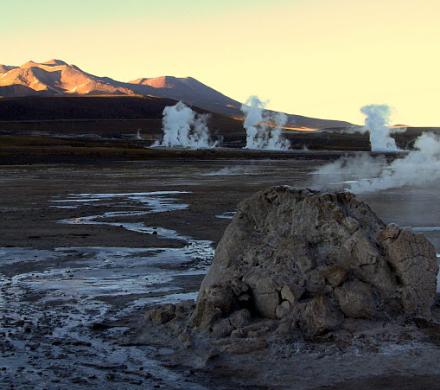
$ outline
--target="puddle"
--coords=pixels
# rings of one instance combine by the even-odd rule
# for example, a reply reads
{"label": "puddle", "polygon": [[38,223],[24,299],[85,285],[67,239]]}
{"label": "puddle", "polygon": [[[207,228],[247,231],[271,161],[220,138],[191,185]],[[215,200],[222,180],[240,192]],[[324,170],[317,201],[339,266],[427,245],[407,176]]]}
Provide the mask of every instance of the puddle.
{"label": "puddle", "polygon": [[[108,247],[70,247],[68,248],[56,248],[52,255],[51,259],[58,259],[63,266],[59,266],[39,272],[33,271],[13,276],[11,280],[13,286],[19,286],[35,293],[45,293],[42,303],[57,300],[85,299],[87,301],[103,298],[117,298],[122,296],[155,294],[163,296],[166,300],[167,294],[173,295],[182,288],[172,285],[173,279],[178,276],[203,275],[206,271],[206,264],[200,265],[192,265],[194,258],[192,252],[173,248],[161,248],[157,249]],[[180,266],[173,270],[172,266],[178,266],[186,263],[192,263],[183,271]],[[9,248],[1,248],[0,253],[7,253]],[[33,257],[32,253],[37,252],[30,249],[26,252]],[[165,270],[159,267],[164,264],[168,266]],[[151,299],[150,304],[155,302]]]}
{"label": "puddle", "polygon": [[230,219],[232,220],[236,213],[236,211],[232,211],[228,212],[225,212],[221,214],[216,215],[216,218],[223,219]]}
{"label": "puddle", "polygon": [[40,250],[29,248],[0,248],[0,268],[6,265],[10,265],[23,262],[34,262],[52,260],[57,259],[61,256],[54,251],[50,250]]}
{"label": "puddle", "polygon": [[440,232],[440,226],[420,226],[416,227],[412,226],[414,227],[409,227],[415,232],[420,233],[439,232]]}
{"label": "puddle", "polygon": [[[185,244],[180,248],[121,248],[117,247],[79,248],[57,248],[59,254],[65,250],[78,251],[78,258],[88,258],[81,261],[82,266],[67,270],[45,271],[43,275],[38,275],[38,281],[32,280],[33,288],[40,286],[72,294],[75,290],[92,298],[105,295],[131,295],[161,293],[163,299],[166,299],[166,290],[175,295],[177,287],[168,287],[174,276],[204,274],[215,253],[211,241],[195,239],[189,236],[180,234],[175,230],[154,226],[146,226],[144,222],[124,222],[125,217],[141,216],[153,213],[171,212],[189,207],[170,195],[187,194],[181,191],[159,191],[161,192],[86,194],[71,194],[65,199],[57,199],[57,203],[74,201],[79,208],[93,199],[102,199],[112,202],[113,208],[117,207],[124,208],[129,202],[133,201],[148,208],[148,210],[113,211],[82,217],[61,220],[58,223],[80,225],[97,225],[116,226],[130,231],[178,241]],[[160,267],[164,265],[168,266],[166,270]],[[114,222],[115,217],[118,221]]]}
{"label": "puddle", "polygon": [[201,176],[208,176],[206,177],[215,176],[230,176],[253,175],[259,175],[261,170],[261,168],[255,167],[224,167],[220,169],[215,171],[211,171],[206,173],[202,173]]}
{"label": "puddle", "polygon": [[[153,213],[171,212],[188,208],[176,196],[187,192],[173,191],[107,194],[70,194],[64,199],[53,199],[54,207],[78,209],[82,207],[109,205],[112,211],[58,221],[63,224],[107,226],[118,226],[130,231],[180,241],[183,247],[174,248],[78,247],[62,247],[51,250],[38,250],[30,248],[0,248],[0,334],[6,335],[0,350],[0,366],[5,368],[0,378],[0,383],[15,383],[18,377],[23,378],[20,383],[25,387],[67,389],[99,386],[110,389],[150,387],[159,383],[166,388],[189,389],[203,389],[180,375],[161,366],[154,359],[152,347],[127,347],[116,344],[126,330],[123,326],[102,331],[97,337],[91,330],[91,324],[122,319],[150,305],[196,299],[195,282],[184,281],[202,277],[215,254],[211,241],[198,240],[171,229],[148,226],[143,222],[127,222],[124,218],[140,217]],[[17,271],[10,277],[1,274],[1,269],[12,264],[18,268],[20,263],[26,264],[22,272]],[[135,205],[138,209],[126,211],[127,205]],[[36,267],[32,267],[32,262],[42,262]],[[109,381],[108,372],[116,378]],[[118,367],[113,373],[110,367]]]}
{"label": "puddle", "polygon": [[85,206],[92,206],[107,205],[104,201],[111,201],[116,202],[119,204],[124,203],[128,204],[133,203],[149,208],[151,213],[168,212],[186,209],[188,205],[180,202],[177,198],[173,197],[172,195],[188,194],[190,192],[180,191],[158,191],[154,192],[117,193],[102,193],[90,194],[86,193],[78,194],[71,194],[62,199],[56,199],[52,201],[56,205],[53,207],[64,208],[77,208]]}

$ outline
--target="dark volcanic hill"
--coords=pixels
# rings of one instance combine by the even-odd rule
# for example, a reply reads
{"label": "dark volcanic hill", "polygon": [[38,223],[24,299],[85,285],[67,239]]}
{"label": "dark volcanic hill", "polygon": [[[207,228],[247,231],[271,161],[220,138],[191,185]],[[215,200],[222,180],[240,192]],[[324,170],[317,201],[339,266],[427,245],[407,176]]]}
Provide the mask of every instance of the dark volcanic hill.
{"label": "dark volcanic hill", "polygon": [[[93,75],[84,71],[77,66],[68,64],[61,60],[51,60],[41,63],[29,61],[20,66],[12,66],[0,65],[0,97],[49,96],[147,96],[179,100],[207,111],[233,117],[241,117],[241,103],[228,97],[191,77],[183,78],[168,76],[153,78],[143,78],[129,82],[121,82],[110,78]],[[315,128],[340,127],[350,126],[348,122],[312,118],[296,115],[289,115],[289,125],[297,127]],[[5,120],[4,116],[0,105],[0,120]],[[20,116],[14,120],[22,120]]]}
{"label": "dark volcanic hill", "polygon": [[181,100],[188,104],[200,107],[209,111],[221,113],[226,115],[239,116],[240,112],[241,103],[230,98],[191,77],[183,78],[179,78],[171,76],[164,76],[156,78],[143,78],[129,82],[134,85],[132,88],[136,91],[143,94],[143,92],[150,91],[150,94],[177,100]]}
{"label": "dark volcanic hill", "polygon": [[0,117],[2,121],[45,121],[64,120],[68,121],[83,120],[92,120],[115,119],[123,120],[142,119],[161,119],[163,110],[166,106],[175,104],[175,100],[145,96],[49,96],[45,97],[39,96],[29,96],[25,97],[9,98],[0,99]]}
{"label": "dark volcanic hill", "polygon": [[[82,96],[74,95],[10,97],[0,99],[0,134],[18,135],[41,134],[60,136],[98,136],[109,138],[133,137],[137,132],[142,132],[142,138],[146,140],[154,140],[159,139],[162,133],[162,114],[165,107],[176,104],[175,100],[150,96],[141,96],[137,95],[129,96],[122,95],[116,96]],[[220,137],[230,144],[243,142],[245,135],[241,120],[224,115],[211,112],[209,116],[209,125],[212,136]],[[194,106],[195,111],[202,113],[209,112]]]}

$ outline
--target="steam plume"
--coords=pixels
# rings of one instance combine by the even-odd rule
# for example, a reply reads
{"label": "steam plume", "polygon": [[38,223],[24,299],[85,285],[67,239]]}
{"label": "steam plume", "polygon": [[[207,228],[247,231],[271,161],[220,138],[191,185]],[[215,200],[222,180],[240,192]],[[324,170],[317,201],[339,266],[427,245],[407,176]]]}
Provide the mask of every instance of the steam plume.
{"label": "steam plume", "polygon": [[183,147],[195,149],[198,148],[211,148],[216,146],[216,142],[212,142],[210,138],[209,130],[207,125],[208,115],[198,114],[181,102],[179,102],[174,106],[166,106],[163,112],[163,138],[161,142],[154,143],[153,146],[175,147]]}
{"label": "steam plume", "polygon": [[364,193],[402,187],[407,185],[416,186],[425,186],[440,179],[440,137],[431,133],[425,133],[418,137],[414,145],[415,149],[402,158],[396,159],[388,165],[383,157],[374,158],[365,154],[360,157],[342,159],[319,168],[315,173],[315,184],[322,188],[336,186],[342,187],[354,193]]}
{"label": "steam plume", "polygon": [[[245,114],[244,127],[246,130],[246,149],[275,150],[288,150],[290,147],[290,142],[282,136],[282,128],[287,124],[287,115],[281,113],[277,113],[272,115],[268,114],[264,111],[265,105],[257,96],[251,96],[246,103],[242,105],[241,110]],[[270,127],[268,123],[273,123],[275,127]]]}
{"label": "steam plume", "polygon": [[390,136],[391,130],[389,126],[391,111],[390,107],[386,105],[368,105],[361,108],[361,112],[366,115],[365,126],[369,130],[370,136],[371,150],[374,152],[394,152],[399,150],[394,139]]}
{"label": "steam plume", "polygon": [[365,125],[362,127],[353,127],[345,130],[346,133],[359,133],[363,134],[368,132],[371,146],[371,151],[376,152],[395,152],[400,151],[391,135],[392,134],[406,131],[406,128],[396,128],[390,127],[391,108],[387,105],[368,105],[363,107],[359,110],[366,116],[365,121]]}

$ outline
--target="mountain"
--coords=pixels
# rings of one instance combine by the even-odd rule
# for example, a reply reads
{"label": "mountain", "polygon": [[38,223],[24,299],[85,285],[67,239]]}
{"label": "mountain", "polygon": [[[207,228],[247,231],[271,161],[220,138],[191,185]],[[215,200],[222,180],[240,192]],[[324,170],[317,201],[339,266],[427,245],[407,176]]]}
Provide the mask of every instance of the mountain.
{"label": "mountain", "polygon": [[[228,97],[208,86],[191,77],[181,78],[170,76],[165,76],[154,78],[142,78],[128,82],[122,82],[106,77],[100,77],[86,72],[74,65],[69,64],[61,60],[55,59],[40,63],[29,61],[20,66],[14,66],[0,65],[0,97],[49,96],[149,96],[182,101],[189,105],[195,106],[207,111],[238,118],[242,116],[240,109],[241,103]],[[312,118],[295,115],[289,115],[289,125],[296,127],[314,128],[339,127],[352,126],[348,122]]]}
{"label": "mountain", "polygon": [[[51,60],[43,63],[38,63],[31,61],[27,62],[19,67],[13,67],[0,75],[0,96],[16,96],[18,95],[5,94],[4,91],[13,86],[27,87],[18,91],[25,95],[30,94],[57,95],[71,94],[84,95],[133,95],[136,93],[129,88],[125,88],[113,79],[99,77],[86,73],[74,65],[70,65],[60,60]],[[8,67],[2,66],[5,70]]]}
{"label": "mountain", "polygon": [[9,71],[10,70],[15,68],[14,66],[2,65],[0,63],[0,75]]}
{"label": "mountain", "polygon": [[179,78],[171,76],[164,76],[155,78],[143,78],[129,82],[134,85],[132,88],[139,93],[149,92],[149,94],[176,100],[181,100],[188,104],[200,107],[206,110],[228,115],[240,115],[240,111],[241,103],[226,96],[191,77],[183,78]]}

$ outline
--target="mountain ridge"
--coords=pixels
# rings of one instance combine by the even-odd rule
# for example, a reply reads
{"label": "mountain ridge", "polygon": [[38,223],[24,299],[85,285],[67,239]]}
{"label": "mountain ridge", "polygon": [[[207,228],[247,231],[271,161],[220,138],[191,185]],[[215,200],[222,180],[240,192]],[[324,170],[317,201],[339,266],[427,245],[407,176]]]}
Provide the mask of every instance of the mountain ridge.
{"label": "mountain ridge", "polygon": [[[59,59],[53,59],[40,63],[30,60],[20,66],[0,65],[0,97],[45,96],[97,96],[104,95],[149,96],[182,101],[188,105],[195,106],[208,111],[236,118],[242,117],[241,109],[241,103],[227,96],[192,77],[181,78],[173,76],[164,76],[149,78],[145,77],[126,82],[106,77],[97,76],[87,72],[76,66]],[[289,114],[289,126],[312,128],[341,127],[351,126],[349,122],[306,117],[299,115]]]}

